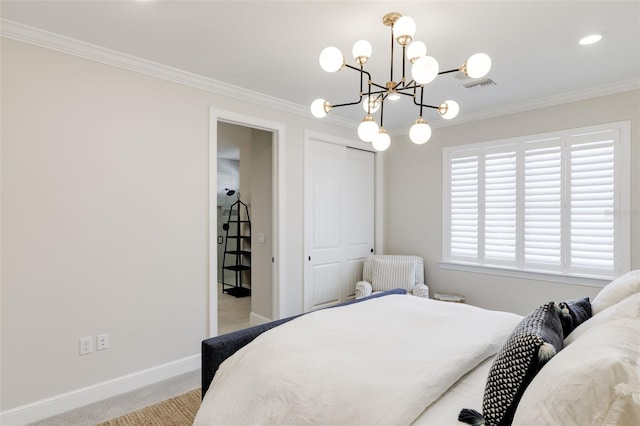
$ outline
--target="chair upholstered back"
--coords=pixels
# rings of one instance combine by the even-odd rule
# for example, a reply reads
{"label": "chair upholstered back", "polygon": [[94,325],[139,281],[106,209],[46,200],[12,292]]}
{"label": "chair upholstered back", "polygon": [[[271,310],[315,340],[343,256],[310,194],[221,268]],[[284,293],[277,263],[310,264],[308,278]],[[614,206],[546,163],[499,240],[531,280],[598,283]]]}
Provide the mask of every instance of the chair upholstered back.
{"label": "chair upholstered back", "polygon": [[[373,281],[374,258],[378,267],[383,264],[384,274],[394,274],[405,265],[409,262],[414,263],[415,267],[415,280],[410,288],[406,288],[409,290],[419,283],[424,283],[424,267],[423,260],[420,256],[398,255],[370,255],[364,260],[363,267],[363,280],[372,283]],[[373,288],[374,291],[379,290],[384,290],[381,288]]]}

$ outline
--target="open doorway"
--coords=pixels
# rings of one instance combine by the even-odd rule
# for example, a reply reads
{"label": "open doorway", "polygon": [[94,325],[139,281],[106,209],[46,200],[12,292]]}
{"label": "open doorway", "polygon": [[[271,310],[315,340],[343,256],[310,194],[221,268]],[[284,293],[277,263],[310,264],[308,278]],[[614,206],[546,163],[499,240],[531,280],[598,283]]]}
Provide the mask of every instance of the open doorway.
{"label": "open doorway", "polygon": [[218,335],[246,328],[257,322],[255,317],[272,318],[272,298],[271,261],[273,254],[269,243],[273,237],[272,222],[272,132],[219,121],[217,128],[217,229],[218,287]]}
{"label": "open doorway", "polygon": [[[279,238],[283,230],[278,213],[282,201],[279,195],[280,172],[279,149],[284,131],[282,125],[235,114],[211,110],[210,160],[210,271],[210,296],[209,335],[214,336],[280,318],[279,288],[280,280],[279,255]],[[229,207],[238,201],[246,205],[248,213],[243,236],[247,241],[237,250],[243,252],[242,265],[243,270],[238,277],[230,268],[226,268],[225,251],[235,251],[233,244],[225,244],[233,227],[225,226],[233,215]],[[236,282],[242,291],[234,292]]]}

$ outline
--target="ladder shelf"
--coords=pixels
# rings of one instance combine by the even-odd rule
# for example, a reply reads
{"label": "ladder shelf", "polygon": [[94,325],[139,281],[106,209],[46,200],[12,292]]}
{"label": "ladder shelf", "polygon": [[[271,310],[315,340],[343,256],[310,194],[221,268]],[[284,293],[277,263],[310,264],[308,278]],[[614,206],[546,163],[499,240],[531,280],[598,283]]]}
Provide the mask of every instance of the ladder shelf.
{"label": "ladder shelf", "polygon": [[[226,232],[225,245],[223,254],[222,273],[222,292],[238,297],[251,296],[251,223],[249,215],[248,206],[240,200],[238,195],[238,200],[232,204],[229,211],[228,220],[222,227]],[[233,278],[229,280],[225,271],[229,271],[233,273]]]}

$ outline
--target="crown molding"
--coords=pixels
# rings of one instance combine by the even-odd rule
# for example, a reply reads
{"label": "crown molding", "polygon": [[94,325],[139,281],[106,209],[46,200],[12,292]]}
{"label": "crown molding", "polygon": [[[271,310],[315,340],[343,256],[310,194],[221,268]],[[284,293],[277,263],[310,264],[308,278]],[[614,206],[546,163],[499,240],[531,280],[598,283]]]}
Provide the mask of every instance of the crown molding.
{"label": "crown molding", "polygon": [[[457,120],[455,124],[459,124],[476,121],[523,112],[550,107],[558,105],[600,97],[628,91],[640,89],[640,78],[632,78],[634,79],[625,80],[577,91],[569,92],[542,98],[535,99],[503,107],[491,109],[461,117]],[[447,123],[440,126],[431,126],[434,127],[445,127],[454,123]]]}
{"label": "crown molding", "polygon": [[[497,108],[489,109],[474,113],[459,116],[454,120],[435,122],[428,123],[433,129],[447,127],[509,115],[574,102],[640,89],[640,78],[634,78],[600,86],[527,101]],[[410,127],[392,129],[389,133],[395,135],[408,135]]]}
{"label": "crown molding", "polygon": [[[0,36],[18,41],[58,51],[86,59],[144,74],[225,96],[309,118],[308,107],[199,75],[82,41],[12,21],[0,18]],[[436,129],[518,113],[627,91],[640,89],[640,77],[591,88],[532,100],[461,116],[452,121],[430,122],[431,127]],[[323,119],[323,122],[351,129],[358,126],[359,122],[335,115],[329,115]],[[387,129],[391,136],[408,135],[410,126],[398,128]]]}
{"label": "crown molding", "polygon": [[[310,114],[308,107],[206,77],[106,48],[65,36],[5,19],[0,19],[0,35],[7,38],[61,52],[82,58],[110,65],[159,78],[225,96],[309,118]],[[350,120],[336,116],[327,117],[324,121],[340,126],[350,128],[357,124]]]}

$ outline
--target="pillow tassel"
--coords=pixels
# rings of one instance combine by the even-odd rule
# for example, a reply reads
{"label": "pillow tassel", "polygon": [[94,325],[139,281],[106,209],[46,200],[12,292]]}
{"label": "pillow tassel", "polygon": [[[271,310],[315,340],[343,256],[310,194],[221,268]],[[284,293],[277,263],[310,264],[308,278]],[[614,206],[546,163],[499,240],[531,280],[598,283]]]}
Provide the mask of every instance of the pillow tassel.
{"label": "pillow tassel", "polygon": [[556,349],[552,344],[545,342],[539,347],[538,352],[538,370],[542,368],[552,357],[556,355]]}
{"label": "pillow tassel", "polygon": [[486,422],[482,414],[475,410],[471,409],[462,409],[459,414],[458,421],[466,423],[475,426],[485,426]]}

